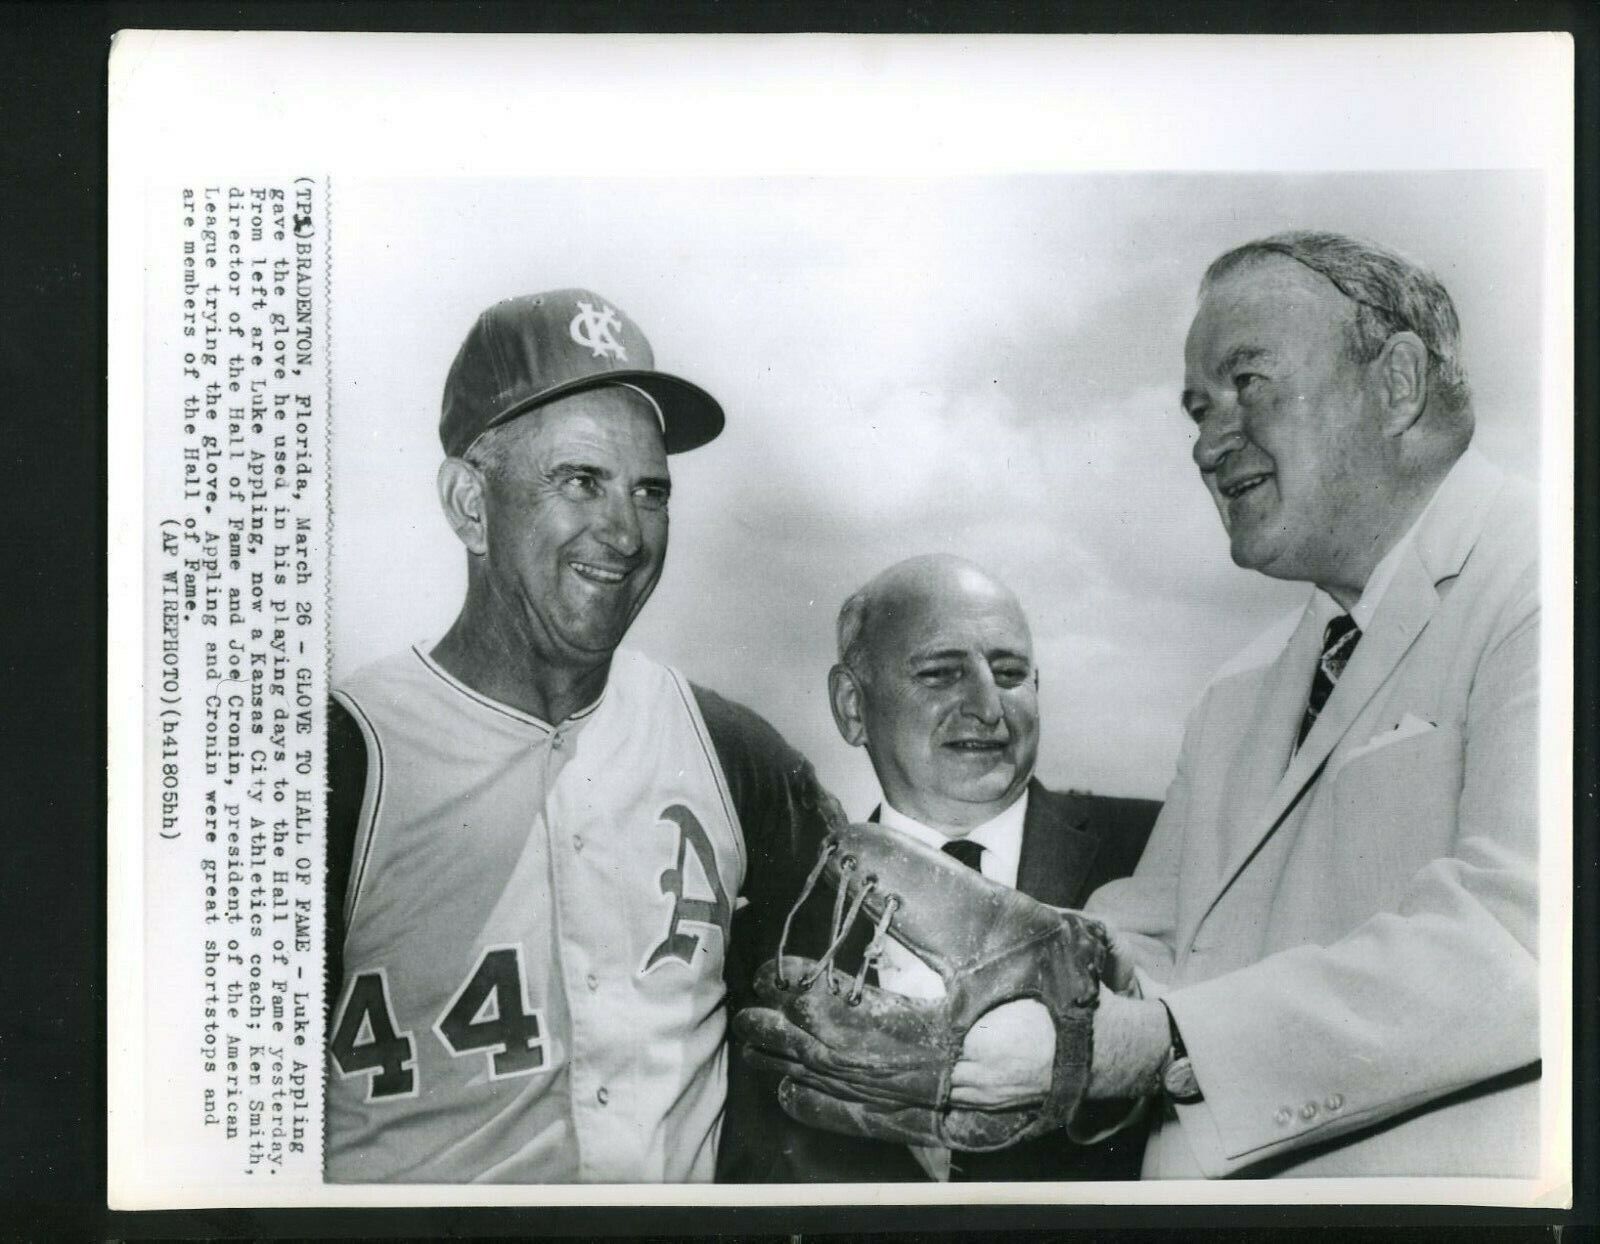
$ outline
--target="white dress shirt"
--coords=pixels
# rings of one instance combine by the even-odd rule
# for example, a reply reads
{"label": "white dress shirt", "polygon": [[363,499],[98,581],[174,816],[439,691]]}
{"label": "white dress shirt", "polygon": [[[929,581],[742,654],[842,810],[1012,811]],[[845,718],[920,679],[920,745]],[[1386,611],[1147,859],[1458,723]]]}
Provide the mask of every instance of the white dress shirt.
{"label": "white dress shirt", "polygon": [[[1433,505],[1432,499],[1402,536],[1380,561],[1370,575],[1359,599],[1348,614],[1362,632],[1367,631],[1406,551],[1414,541],[1415,534]],[[1344,609],[1328,594],[1318,587],[1314,592],[1319,605],[1329,621]]]}
{"label": "white dress shirt", "polygon": [[880,806],[879,819],[881,824],[899,831],[934,849],[940,849],[953,838],[961,838],[980,844],[984,849],[979,861],[982,874],[1012,888],[1016,886],[1028,794],[1025,789],[1020,798],[994,818],[966,832],[946,831],[924,825],[896,809],[886,800]]}
{"label": "white dress shirt", "polygon": [[[1016,885],[1028,798],[1027,791],[1000,815],[965,833],[943,831],[929,827],[898,811],[885,799],[880,806],[879,824],[939,851],[948,840],[964,838],[984,846],[978,865],[983,875],[1013,889]],[[879,987],[916,998],[938,998],[945,994],[943,983],[937,972],[891,938],[886,941],[878,969]],[[951,1151],[937,1147],[910,1146],[913,1155],[935,1181],[949,1181],[951,1164]]]}

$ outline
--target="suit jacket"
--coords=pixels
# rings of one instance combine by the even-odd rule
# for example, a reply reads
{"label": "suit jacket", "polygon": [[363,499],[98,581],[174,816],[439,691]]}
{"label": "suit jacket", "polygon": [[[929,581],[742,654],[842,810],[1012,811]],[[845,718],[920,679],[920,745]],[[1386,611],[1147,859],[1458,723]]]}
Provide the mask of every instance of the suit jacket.
{"label": "suit jacket", "polygon": [[1205,1100],[1158,1112],[1145,1158],[1145,1178],[1213,1175],[1528,1175],[1539,1163],[1538,825],[1538,589],[1532,497],[1470,450],[1443,481],[1341,679],[1299,752],[1293,750],[1327,615],[1313,607],[1245,652],[1216,677],[1191,717],[1166,803],[1135,875],[1097,892],[1087,909],[1128,935],[1151,992],[1165,997],[1191,1055]]}
{"label": "suit jacket", "polygon": [[[774,1081],[751,1070],[735,1049],[730,1065],[729,1097],[720,1149],[718,1180],[740,1182],[870,1182],[927,1181],[927,1176],[905,1145],[854,1139],[805,1127],[789,1119],[777,1104]],[[1130,873],[1138,860],[1160,805],[1155,801],[1053,793],[1034,780],[1030,784],[1018,873],[1018,889],[1051,905],[1079,908],[1102,883]],[[956,1156],[962,1180],[1137,1179],[1142,1135],[1130,1133],[1101,1146],[1080,1147],[1058,1134],[992,1154]],[[791,937],[791,948],[814,956],[825,946],[829,904],[814,896],[800,914],[811,921]],[[848,972],[858,967],[869,933],[863,924],[841,949],[835,963]],[[770,958],[776,951],[775,923],[765,920],[765,935],[749,925],[742,931],[736,918],[734,938],[771,939],[759,957]],[[803,871],[789,879],[785,889],[791,903],[803,883]],[[774,914],[779,925],[787,911],[786,906]],[[815,857],[798,862],[809,868]]]}

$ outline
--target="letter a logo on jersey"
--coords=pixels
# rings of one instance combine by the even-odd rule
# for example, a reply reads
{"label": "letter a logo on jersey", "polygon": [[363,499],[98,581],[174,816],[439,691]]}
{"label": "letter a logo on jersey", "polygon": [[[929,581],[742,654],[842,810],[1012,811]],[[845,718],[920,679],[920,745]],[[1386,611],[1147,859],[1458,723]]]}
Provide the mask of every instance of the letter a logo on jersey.
{"label": "letter a logo on jersey", "polygon": [[581,300],[577,304],[580,312],[570,321],[569,330],[573,340],[578,344],[591,350],[595,358],[612,356],[623,362],[627,361],[626,350],[613,334],[614,330],[621,331],[622,325],[614,310],[606,305],[598,313],[590,303]]}
{"label": "letter a logo on jersey", "polygon": [[[660,820],[675,823],[679,832],[675,866],[664,870],[660,877],[661,893],[673,896],[674,903],[665,937],[651,952],[640,971],[647,973],[669,958],[691,965],[701,940],[699,934],[680,930],[680,923],[684,921],[715,926],[722,932],[725,946],[730,932],[732,910],[718,871],[715,850],[709,835],[690,809],[680,804],[673,804],[660,813]],[[691,846],[712,894],[711,900],[685,897],[687,851]]]}

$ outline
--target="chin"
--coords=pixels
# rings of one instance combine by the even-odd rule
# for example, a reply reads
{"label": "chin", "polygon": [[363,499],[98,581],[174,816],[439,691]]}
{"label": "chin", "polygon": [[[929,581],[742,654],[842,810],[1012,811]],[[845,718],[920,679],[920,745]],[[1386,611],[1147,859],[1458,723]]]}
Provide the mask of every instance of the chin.
{"label": "chin", "polygon": [[[986,778],[960,783],[951,783],[947,789],[951,799],[970,805],[1003,804],[1014,792],[1014,772],[991,774]],[[997,805],[994,814],[1002,810]]]}
{"label": "chin", "polygon": [[1318,581],[1301,559],[1295,556],[1293,550],[1252,550],[1248,556],[1236,553],[1234,560],[1237,565],[1265,576],[1284,581],[1314,583]]}
{"label": "chin", "polygon": [[568,633],[574,643],[587,650],[600,651],[615,648],[625,636],[638,612],[637,608],[619,608],[581,615],[572,619]]}
{"label": "chin", "polygon": [[572,649],[597,656],[611,656],[620,645],[625,637],[626,627],[620,629],[595,627],[580,629],[568,633],[567,643]]}
{"label": "chin", "polygon": [[1241,568],[1271,575],[1270,564],[1273,559],[1272,551],[1262,547],[1260,543],[1244,539],[1235,538],[1230,547],[1230,551],[1233,562]]}

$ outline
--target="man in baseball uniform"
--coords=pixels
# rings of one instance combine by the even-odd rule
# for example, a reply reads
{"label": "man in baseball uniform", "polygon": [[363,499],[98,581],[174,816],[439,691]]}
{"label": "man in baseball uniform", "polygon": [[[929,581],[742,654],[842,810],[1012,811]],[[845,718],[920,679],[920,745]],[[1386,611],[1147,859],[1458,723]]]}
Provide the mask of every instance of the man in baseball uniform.
{"label": "man in baseball uniform", "polygon": [[740,972],[729,956],[732,919],[769,857],[810,854],[836,812],[808,766],[761,718],[619,644],[659,581],[668,540],[669,455],[703,446],[722,430],[723,411],[700,387],[655,370],[648,341],[617,305],[591,291],[565,290],[507,300],[482,313],[459,350],[444,387],[438,498],[468,557],[467,595],[448,633],[359,670],[336,688],[330,716],[328,1179],[343,1182],[636,1182],[710,1180],[715,1164],[726,1088],[725,983]]}

